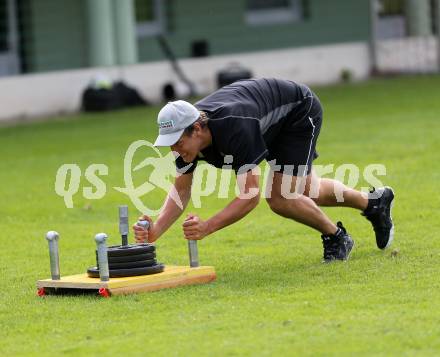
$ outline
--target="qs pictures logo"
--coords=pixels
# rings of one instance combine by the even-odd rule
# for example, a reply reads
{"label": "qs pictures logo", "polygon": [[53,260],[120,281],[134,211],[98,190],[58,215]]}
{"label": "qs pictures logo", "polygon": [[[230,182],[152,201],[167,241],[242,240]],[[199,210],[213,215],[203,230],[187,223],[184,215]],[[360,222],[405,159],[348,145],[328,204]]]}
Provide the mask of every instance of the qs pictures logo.
{"label": "qs pictures logo", "polygon": [[[174,184],[177,173],[174,160],[177,153],[171,151],[165,156],[151,143],[145,140],[139,140],[132,143],[127,149],[123,162],[123,175],[124,187],[113,187],[113,189],[128,196],[135,207],[141,212],[150,216],[155,216],[159,214],[160,209],[153,209],[147,203],[148,199],[147,194],[157,189],[164,191],[176,204],[179,208],[183,209],[183,205]],[[245,194],[245,174],[237,175],[236,180],[232,179],[232,155],[225,155],[224,160],[223,170],[218,170],[207,163],[198,164],[193,179],[191,190],[191,199],[195,208],[201,208],[202,204],[201,198],[217,193],[217,197],[225,199],[230,197],[231,182],[235,188],[235,196],[244,199],[250,199],[261,191],[264,198],[271,197],[273,174],[280,166],[270,162],[262,170],[258,165],[252,169],[253,174],[262,175],[265,186],[262,191],[254,188]],[[384,186],[377,176],[386,176],[386,167],[381,164],[368,164],[362,171],[358,166],[351,164],[344,164],[337,166],[330,164],[313,166],[318,178],[324,175],[334,174],[336,180],[344,183],[349,187],[354,187],[359,184],[361,177],[368,183],[368,187],[361,187],[362,191],[367,192],[369,187],[378,187]],[[73,196],[78,193],[82,176],[81,168],[76,164],[64,164],[57,171],[55,183],[55,192],[63,198],[67,208],[73,208]],[[96,200],[104,197],[107,191],[107,186],[101,177],[109,175],[109,167],[104,164],[92,164],[85,169],[84,176],[90,186],[83,187],[82,193],[84,198]],[[284,175],[281,190],[281,195],[287,199],[296,199],[302,194],[305,186],[305,176],[298,180],[292,192],[292,175]],[[343,202],[344,198],[343,192],[344,186],[334,186],[334,192],[338,202]],[[319,195],[319,180],[314,180],[310,188],[311,195]],[[138,164],[133,165],[140,157],[144,158]],[[157,202],[157,198],[150,201]],[[220,179],[217,178],[220,171]]]}

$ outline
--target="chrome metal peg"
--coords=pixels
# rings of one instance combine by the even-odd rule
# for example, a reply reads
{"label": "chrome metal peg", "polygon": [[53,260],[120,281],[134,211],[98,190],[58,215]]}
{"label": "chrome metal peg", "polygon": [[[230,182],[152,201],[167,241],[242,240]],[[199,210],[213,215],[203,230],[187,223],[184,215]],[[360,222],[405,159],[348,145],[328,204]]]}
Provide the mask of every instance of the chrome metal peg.
{"label": "chrome metal peg", "polygon": [[55,231],[49,231],[46,235],[46,239],[48,240],[50,260],[50,264],[51,274],[52,280],[60,280],[59,252],[58,247],[59,234]]}
{"label": "chrome metal peg", "polygon": [[95,241],[97,245],[98,260],[100,280],[103,281],[109,281],[109,272],[108,257],[107,250],[106,241],[108,237],[105,233],[98,233],[95,237]]}

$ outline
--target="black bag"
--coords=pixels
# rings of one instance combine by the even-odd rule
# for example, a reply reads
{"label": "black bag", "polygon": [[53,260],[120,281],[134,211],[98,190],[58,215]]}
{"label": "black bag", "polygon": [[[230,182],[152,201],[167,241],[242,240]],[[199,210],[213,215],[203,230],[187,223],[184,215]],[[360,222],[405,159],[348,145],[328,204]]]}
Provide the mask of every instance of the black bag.
{"label": "black bag", "polygon": [[117,93],[124,107],[143,106],[148,104],[146,100],[140,95],[136,89],[127,85],[124,82],[120,81],[114,84],[113,88]]}
{"label": "black bag", "polygon": [[82,98],[82,110],[88,112],[92,112],[107,111],[119,109],[126,107],[140,106],[149,104],[145,99],[140,96],[136,89],[127,86],[123,81],[117,82],[109,88],[94,88],[89,86],[83,93]]}
{"label": "black bag", "polygon": [[236,81],[244,79],[248,79],[252,77],[252,72],[248,69],[244,68],[244,67],[237,63],[231,63],[228,67],[223,70],[219,71],[217,75],[217,82],[218,88],[220,88]]}

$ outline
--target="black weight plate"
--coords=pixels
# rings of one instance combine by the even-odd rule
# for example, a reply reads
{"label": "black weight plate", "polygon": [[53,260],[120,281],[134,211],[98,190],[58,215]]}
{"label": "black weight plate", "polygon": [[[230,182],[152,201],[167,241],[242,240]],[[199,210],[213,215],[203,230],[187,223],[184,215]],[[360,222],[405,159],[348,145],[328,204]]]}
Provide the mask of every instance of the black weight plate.
{"label": "black weight plate", "polygon": [[[151,267],[138,268],[126,269],[110,270],[109,272],[110,278],[123,277],[134,276],[155,274],[159,273],[163,271],[165,266],[160,263],[156,265]],[[99,278],[99,271],[97,267],[92,267],[87,269],[87,273],[90,278]]]}
{"label": "black weight plate", "polygon": [[109,268],[110,270],[115,269],[128,269],[140,267],[147,267],[156,265],[157,263],[156,259],[151,259],[149,260],[145,260],[130,262],[117,263],[113,263],[109,264]]}
{"label": "black weight plate", "polygon": [[[122,245],[112,246],[107,247],[108,256],[111,257],[117,257],[124,256],[122,257],[133,255],[137,255],[149,253],[154,253],[155,251],[155,246],[150,245],[138,244],[140,245],[134,244],[131,245],[123,246]],[[95,253],[97,253],[97,250],[95,250]]]}
{"label": "black weight plate", "polygon": [[155,252],[155,246],[151,244],[146,243],[143,243],[139,244],[132,244],[125,246],[120,245],[114,246],[109,246],[107,250],[108,251],[108,255],[109,257],[136,255],[148,253]]}
{"label": "black weight plate", "polygon": [[157,255],[154,253],[147,253],[143,254],[126,256],[109,256],[108,259],[109,264],[114,263],[120,263],[137,261],[154,259]]}

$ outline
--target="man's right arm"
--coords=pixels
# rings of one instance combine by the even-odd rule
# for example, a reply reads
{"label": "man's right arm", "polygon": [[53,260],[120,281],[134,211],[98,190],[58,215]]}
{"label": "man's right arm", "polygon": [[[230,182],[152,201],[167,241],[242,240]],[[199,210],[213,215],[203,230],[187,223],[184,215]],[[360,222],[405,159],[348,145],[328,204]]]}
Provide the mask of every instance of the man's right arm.
{"label": "man's right arm", "polygon": [[139,218],[141,219],[148,220],[150,224],[148,231],[147,231],[142,228],[135,225],[133,226],[136,242],[139,243],[147,241],[152,242],[156,241],[162,234],[166,232],[171,225],[178,219],[187,205],[191,196],[191,187],[193,179],[193,172],[186,174],[182,174],[176,177],[174,185],[175,192],[177,192],[183,207],[181,208],[175,201],[170,193],[167,196],[157,219],[154,223],[151,218],[145,215]]}

